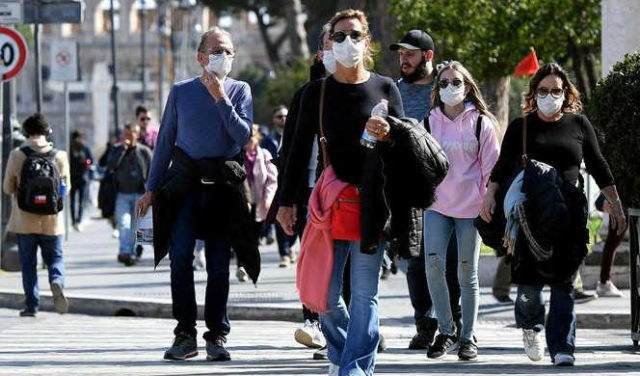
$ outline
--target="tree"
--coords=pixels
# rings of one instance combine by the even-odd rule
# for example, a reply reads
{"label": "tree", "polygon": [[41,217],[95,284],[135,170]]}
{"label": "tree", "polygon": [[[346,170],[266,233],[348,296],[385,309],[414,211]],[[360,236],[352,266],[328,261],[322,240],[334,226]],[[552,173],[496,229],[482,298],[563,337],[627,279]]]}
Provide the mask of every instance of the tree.
{"label": "tree", "polygon": [[458,59],[471,71],[475,78],[486,83],[485,90],[488,98],[493,99],[493,109],[502,127],[506,127],[508,116],[508,93],[509,77],[517,64],[528,52],[530,46],[534,46],[539,57],[544,61],[566,62],[571,59],[578,83],[587,97],[591,87],[591,77],[595,78],[595,57],[599,49],[599,19],[600,9],[598,0],[481,0],[471,1],[433,0],[391,0],[391,12],[397,17],[396,28],[397,36],[411,29],[421,28],[431,33],[436,42],[436,56],[438,60]]}
{"label": "tree", "polygon": [[[284,42],[288,40],[292,51],[297,57],[304,59],[309,58],[309,51],[306,45],[306,32],[301,22],[302,9],[300,0],[202,0],[203,4],[218,12],[227,12],[231,13],[246,12],[252,12],[256,17],[260,34],[272,67],[282,62],[281,49]],[[285,26],[283,31],[278,35],[272,36],[270,32],[279,22],[283,23]]]}

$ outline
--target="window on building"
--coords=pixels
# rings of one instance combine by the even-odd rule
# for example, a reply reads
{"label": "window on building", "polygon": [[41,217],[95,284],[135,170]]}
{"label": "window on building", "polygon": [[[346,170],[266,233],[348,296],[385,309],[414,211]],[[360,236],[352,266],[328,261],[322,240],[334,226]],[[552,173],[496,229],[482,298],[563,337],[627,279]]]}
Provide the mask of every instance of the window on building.
{"label": "window on building", "polygon": [[132,5],[129,17],[130,22],[129,29],[130,33],[136,33],[140,31],[140,9],[142,9],[144,13],[144,24],[146,28],[145,31],[153,31],[156,29],[155,24],[157,9],[157,5],[155,0],[135,0]]}
{"label": "window on building", "polygon": [[94,20],[95,30],[95,34],[103,34],[107,33],[111,31],[111,18],[110,13],[111,5],[111,1],[113,1],[114,15],[114,30],[119,30],[120,26],[120,4],[118,0],[101,0],[96,8]]}

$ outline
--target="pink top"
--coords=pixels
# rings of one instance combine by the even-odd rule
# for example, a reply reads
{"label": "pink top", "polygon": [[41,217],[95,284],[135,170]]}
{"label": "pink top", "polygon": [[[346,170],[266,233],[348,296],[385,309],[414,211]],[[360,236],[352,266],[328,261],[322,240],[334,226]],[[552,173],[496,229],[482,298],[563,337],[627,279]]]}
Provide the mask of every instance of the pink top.
{"label": "pink top", "polygon": [[152,149],[155,148],[156,142],[158,135],[159,129],[156,125],[150,124],[148,124],[146,128],[146,133],[144,137],[143,143],[147,146],[148,146]]}
{"label": "pink top", "polygon": [[499,143],[495,129],[490,119],[483,115],[479,144],[475,134],[477,120],[479,113],[471,103],[466,103],[464,111],[453,120],[449,119],[440,108],[436,108],[429,116],[429,124],[432,136],[440,143],[449,160],[449,170],[445,178],[436,190],[436,202],[429,208],[449,217],[460,218],[474,218],[479,214],[491,171],[499,156]]}

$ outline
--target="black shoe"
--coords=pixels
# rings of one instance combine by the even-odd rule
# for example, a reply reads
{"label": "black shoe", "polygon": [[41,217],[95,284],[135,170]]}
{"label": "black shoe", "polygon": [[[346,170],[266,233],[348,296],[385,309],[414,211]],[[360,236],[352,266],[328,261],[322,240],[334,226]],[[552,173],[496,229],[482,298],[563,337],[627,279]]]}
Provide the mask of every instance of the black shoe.
{"label": "black shoe", "polygon": [[443,334],[438,334],[435,339],[434,343],[430,347],[427,352],[427,357],[433,359],[438,359],[444,357],[448,352],[456,349],[458,344],[458,340],[456,336],[454,336]]}
{"label": "black shoe", "polygon": [[505,304],[514,304],[514,302],[512,298],[508,295],[493,295],[496,300],[500,303]]}
{"label": "black shoe", "polygon": [[136,255],[137,258],[140,259],[143,253],[144,249],[142,245],[138,244],[135,249]]}
{"label": "black shoe", "polygon": [[591,294],[587,293],[583,290],[574,290],[574,299],[575,303],[584,303],[598,298],[598,294]]}
{"label": "black shoe", "polygon": [[118,261],[122,263],[126,266],[132,266],[136,265],[138,261],[137,258],[132,255],[128,254],[119,254],[118,257]]}
{"label": "black shoe", "polygon": [[416,333],[411,340],[409,345],[409,349],[414,350],[425,350],[429,348],[434,341],[435,333],[437,329],[437,320],[430,318],[425,317],[417,320],[416,325],[417,332]]}
{"label": "black shoe", "polygon": [[327,360],[328,358],[328,350],[327,346],[325,346],[321,348],[313,353],[313,359],[316,360]]}
{"label": "black shoe", "polygon": [[458,353],[459,360],[468,361],[475,360],[477,357],[478,348],[476,344],[470,341],[461,341]]}
{"label": "black shoe", "polygon": [[382,268],[382,272],[379,279],[384,280],[388,279],[388,278],[391,273],[390,269],[383,267]]}
{"label": "black shoe", "polygon": [[226,343],[226,337],[222,336],[218,336],[213,340],[207,340],[206,343],[207,361],[230,361],[231,359],[229,352],[224,348],[224,343]]}
{"label": "black shoe", "polygon": [[164,359],[173,360],[184,360],[198,355],[197,347],[197,343],[195,338],[185,333],[180,333],[176,335],[172,346],[166,350],[164,355]]}
{"label": "black shoe", "polygon": [[377,349],[377,353],[381,353],[385,351],[387,348],[386,341],[382,334],[380,332],[379,337],[379,341]]}
{"label": "black shoe", "polygon": [[36,310],[25,309],[21,311],[20,310],[19,315],[21,317],[35,317],[37,312]]}

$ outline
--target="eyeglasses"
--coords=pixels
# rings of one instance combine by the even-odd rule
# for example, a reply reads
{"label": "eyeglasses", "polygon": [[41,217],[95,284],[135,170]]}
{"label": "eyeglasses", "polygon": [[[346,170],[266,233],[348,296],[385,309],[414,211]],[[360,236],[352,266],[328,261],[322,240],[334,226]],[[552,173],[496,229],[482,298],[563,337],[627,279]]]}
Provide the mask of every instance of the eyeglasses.
{"label": "eyeglasses", "polygon": [[362,40],[366,37],[366,33],[360,32],[362,31],[353,30],[351,31],[339,31],[335,32],[331,35],[331,39],[337,43],[341,43],[345,40],[347,36],[350,36],[352,41],[356,43],[361,41]]}
{"label": "eyeglasses", "polygon": [[564,93],[564,89],[560,88],[556,88],[550,89],[542,87],[536,90],[536,95],[537,93],[538,97],[543,98],[550,94],[551,94],[552,97],[556,98],[556,99],[561,97]]}
{"label": "eyeglasses", "polygon": [[280,119],[285,118],[288,116],[284,114],[278,114],[280,115],[276,115],[275,118]]}
{"label": "eyeglasses", "polygon": [[143,117],[139,118],[139,121],[149,121],[152,119],[149,117]]}
{"label": "eyeglasses", "polygon": [[223,54],[223,53],[230,57],[234,57],[234,51],[230,49],[219,47],[215,48],[213,48],[210,50],[203,52],[208,55],[211,54],[216,55]]}
{"label": "eyeglasses", "polygon": [[440,89],[444,89],[450,84],[455,88],[456,88],[460,87],[463,83],[463,81],[459,79],[454,79],[451,81],[450,81],[446,79],[441,79],[438,83],[438,85]]}

